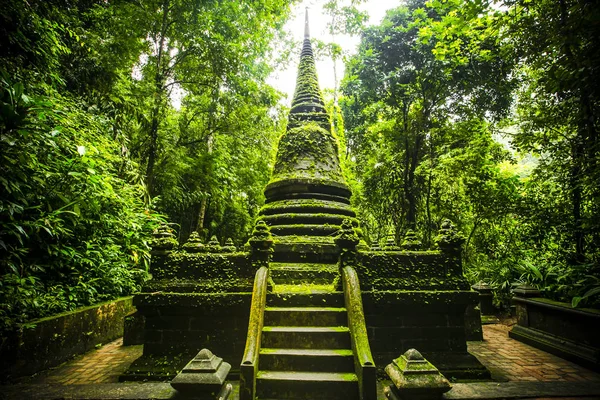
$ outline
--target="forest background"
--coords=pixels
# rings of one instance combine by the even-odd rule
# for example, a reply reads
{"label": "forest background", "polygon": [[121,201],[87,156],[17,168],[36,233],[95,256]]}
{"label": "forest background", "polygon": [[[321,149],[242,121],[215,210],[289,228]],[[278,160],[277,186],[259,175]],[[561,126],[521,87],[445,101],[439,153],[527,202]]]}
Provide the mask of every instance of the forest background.
{"label": "forest background", "polygon": [[[223,242],[230,236],[238,247],[245,244],[264,198],[262,191],[268,181],[277,139],[286,127],[286,108],[280,100],[283,94],[267,84],[270,74],[286,65],[300,47],[283,28],[296,3],[283,0],[80,0],[3,0],[0,9],[0,190],[0,331],[8,332],[33,319],[135,292],[147,277],[152,233],[160,224],[171,223],[182,243],[195,230],[206,240],[214,234]],[[359,0],[329,0],[322,3],[331,39],[313,41],[319,57],[333,59],[334,86],[325,92],[354,204],[370,243],[381,242],[390,233],[399,241],[412,228],[427,249],[445,217],[450,218],[465,235],[464,270],[472,284],[482,279],[495,287],[497,304],[507,307],[511,284],[526,282],[536,286],[551,298],[570,301],[574,307],[600,305],[600,165],[598,127],[600,92],[600,8],[591,0],[475,0],[407,0],[389,11],[381,23],[371,26]],[[360,36],[357,53],[349,55],[335,39],[340,34]],[[346,64],[343,77],[335,69],[338,62]]]}

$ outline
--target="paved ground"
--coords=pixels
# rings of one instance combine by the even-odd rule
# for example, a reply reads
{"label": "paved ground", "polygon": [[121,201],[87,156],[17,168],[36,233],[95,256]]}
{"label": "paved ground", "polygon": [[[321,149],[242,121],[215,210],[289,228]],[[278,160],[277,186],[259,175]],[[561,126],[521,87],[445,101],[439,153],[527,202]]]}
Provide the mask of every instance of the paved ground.
{"label": "paved ground", "polygon": [[[600,375],[570,362],[509,338],[510,321],[503,324],[483,325],[484,342],[469,342],[469,351],[491,370],[495,382],[479,383],[455,383],[452,390],[447,394],[446,399],[518,399],[527,398],[540,400],[549,399],[600,399]],[[145,383],[117,384],[119,375],[143,352],[141,346],[133,346],[123,347],[121,338],[55,368],[22,380],[16,385],[0,387],[0,399],[38,399],[67,398],[96,399],[140,399],[144,398],[171,399],[174,393],[168,383]],[[234,390],[237,391],[237,382],[234,382]],[[381,381],[380,393],[385,383]]]}
{"label": "paved ground", "polygon": [[[570,362],[507,337],[510,325],[498,324],[483,326],[484,342],[469,342],[469,351],[477,357],[492,373],[494,379],[498,381],[564,382],[600,382],[600,374],[594,372]],[[101,347],[49,371],[37,375],[22,383],[75,384],[116,383],[120,374],[125,371],[131,362],[140,356],[142,351],[141,346],[122,346],[122,338]]]}
{"label": "paved ground", "polygon": [[492,325],[483,325],[484,342],[470,342],[468,347],[470,352],[478,358],[492,373],[492,377],[497,380],[544,382],[600,382],[600,374],[594,372],[575,364],[515,340],[508,337],[508,332],[511,327],[503,324],[496,324]]}
{"label": "paved ground", "polygon": [[142,355],[142,346],[122,346],[122,337],[95,350],[91,351],[57,367],[38,374],[28,379],[22,381],[19,383],[44,384],[62,384],[66,385],[77,384],[117,383],[119,375],[123,373],[133,361]]}

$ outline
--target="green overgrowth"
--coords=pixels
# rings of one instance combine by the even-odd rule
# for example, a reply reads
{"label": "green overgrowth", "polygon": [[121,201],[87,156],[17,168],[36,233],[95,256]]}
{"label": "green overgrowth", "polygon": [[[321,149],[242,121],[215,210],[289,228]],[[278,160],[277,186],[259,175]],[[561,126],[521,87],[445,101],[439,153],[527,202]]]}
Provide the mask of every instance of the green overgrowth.
{"label": "green overgrowth", "polygon": [[121,144],[112,140],[105,120],[100,116],[84,111],[83,104],[48,87],[29,88],[4,76],[0,84],[0,194],[0,331],[9,330],[26,321],[136,292],[146,277],[149,261],[149,239],[162,217],[144,206],[144,189],[133,162],[121,156]]}

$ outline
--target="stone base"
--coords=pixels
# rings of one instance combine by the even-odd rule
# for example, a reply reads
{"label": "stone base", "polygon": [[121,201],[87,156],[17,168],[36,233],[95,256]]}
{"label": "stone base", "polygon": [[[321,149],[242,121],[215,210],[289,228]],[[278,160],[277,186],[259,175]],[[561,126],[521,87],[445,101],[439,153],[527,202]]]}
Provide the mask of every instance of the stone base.
{"label": "stone base", "polygon": [[144,341],[144,354],[120,377],[121,381],[135,381],[144,380],[163,381],[172,379],[202,348],[210,348],[233,366],[233,374],[238,373],[244,349],[250,307],[251,293],[142,293],[135,296],[134,301],[139,311],[145,318]]}
{"label": "stone base", "polygon": [[422,354],[447,378],[451,381],[455,379],[460,380],[487,380],[491,379],[490,371],[474,356],[467,352],[439,352],[425,353]]}
{"label": "stone base", "polygon": [[185,354],[171,356],[155,357],[147,355],[143,355],[132,363],[125,373],[119,376],[119,382],[138,381],[153,381],[164,382],[171,381],[177,374],[187,363],[191,357],[189,357]]}
{"label": "stone base", "polygon": [[509,337],[550,353],[596,371],[600,371],[600,349],[570,341],[566,339],[531,328],[515,325],[509,333]]}
{"label": "stone base", "polygon": [[145,317],[136,311],[131,312],[125,316],[124,321],[123,342],[123,346],[139,345],[144,343],[144,329]]}
{"label": "stone base", "polygon": [[[457,380],[466,380],[470,381],[487,380],[491,379],[491,372],[474,356],[466,351],[464,352],[423,352],[423,356],[428,360],[448,379],[452,381]],[[394,352],[380,353],[373,357],[378,368],[378,377],[381,379],[386,379],[386,376],[382,369],[387,363],[394,358]]]}

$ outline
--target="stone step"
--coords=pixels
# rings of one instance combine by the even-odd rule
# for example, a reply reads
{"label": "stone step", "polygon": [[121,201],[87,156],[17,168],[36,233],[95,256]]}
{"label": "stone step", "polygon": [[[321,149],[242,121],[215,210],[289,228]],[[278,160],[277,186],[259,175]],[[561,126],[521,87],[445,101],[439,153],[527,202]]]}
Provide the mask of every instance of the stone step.
{"label": "stone step", "polygon": [[260,351],[260,359],[259,364],[261,369],[266,370],[289,371],[337,372],[354,372],[354,361],[352,349],[307,349],[285,348],[262,348]]}
{"label": "stone step", "polygon": [[336,307],[344,307],[344,300],[343,293],[341,292],[326,290],[321,291],[317,290],[298,293],[285,292],[267,293],[267,307],[308,307],[313,306]]}
{"label": "stone step", "polygon": [[339,225],[306,224],[288,224],[284,225],[274,225],[270,227],[270,230],[273,235],[281,236],[284,235],[292,235],[323,236],[327,236],[335,234],[340,228]]}
{"label": "stone step", "polygon": [[337,214],[352,217],[357,216],[350,205],[335,201],[311,199],[295,199],[293,200],[287,200],[271,202],[260,210],[259,215],[270,215],[288,213],[320,213]]}
{"label": "stone step", "polygon": [[288,284],[284,283],[274,284],[272,288],[272,293],[277,294],[277,293],[293,295],[294,294],[320,294],[335,293],[336,289],[333,282],[329,283],[319,284]]}
{"label": "stone step", "polygon": [[308,224],[313,225],[324,225],[328,224],[333,225],[341,225],[344,220],[348,218],[356,222],[356,218],[345,215],[335,214],[327,214],[325,209],[320,212],[314,213],[285,213],[269,215],[264,215],[258,218],[264,221],[270,226],[293,225],[304,225]]}
{"label": "stone step", "polygon": [[350,200],[346,197],[333,194],[329,194],[312,192],[306,193],[292,193],[274,194],[268,197],[267,195],[266,204],[282,201],[290,202],[296,199],[317,200],[321,200],[350,205]]}
{"label": "stone step", "polygon": [[339,274],[339,269],[337,265],[328,264],[306,263],[271,263],[269,267],[271,277],[276,284],[280,283],[289,284],[303,284],[307,283],[318,284],[331,284]]}
{"label": "stone step", "polygon": [[266,307],[264,315],[264,324],[270,326],[347,326],[347,312],[345,308],[341,307]]}
{"label": "stone step", "polygon": [[349,329],[346,327],[314,327],[278,326],[264,326],[262,332],[262,340],[261,347],[266,348],[288,348],[311,349],[347,349],[351,348]]}
{"label": "stone step", "polygon": [[301,399],[322,400],[359,400],[358,378],[354,373],[326,372],[307,372],[285,371],[260,371],[257,375],[256,383],[257,387],[257,394],[259,399],[292,399],[297,400]]}

